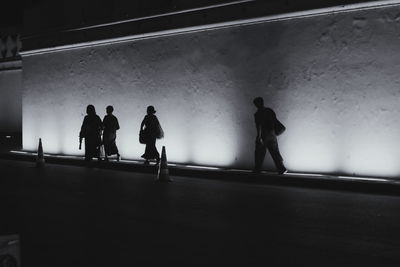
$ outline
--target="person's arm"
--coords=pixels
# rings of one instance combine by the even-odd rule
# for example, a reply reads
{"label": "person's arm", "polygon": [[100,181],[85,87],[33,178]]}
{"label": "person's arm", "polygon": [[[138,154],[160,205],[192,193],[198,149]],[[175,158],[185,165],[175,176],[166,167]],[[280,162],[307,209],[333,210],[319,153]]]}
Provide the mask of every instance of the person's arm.
{"label": "person's arm", "polygon": [[261,124],[255,115],[256,133],[257,131],[256,140],[258,142],[262,141],[261,140],[261,133],[262,129]]}
{"label": "person's arm", "polygon": [[119,123],[117,118],[115,116],[116,130],[119,130],[120,128]]}
{"label": "person's arm", "polygon": [[85,136],[86,127],[87,121],[87,117],[85,116],[84,120],[81,127],[81,130],[79,134],[79,150],[81,149],[82,145],[82,140]]}
{"label": "person's arm", "polygon": [[142,131],[145,124],[145,121],[146,117],[145,117],[142,122],[140,127],[140,131]]}
{"label": "person's arm", "polygon": [[277,119],[276,114],[271,108],[271,113],[273,118],[272,122],[273,121],[272,125],[273,127],[273,133],[275,134],[276,132],[275,127]]}
{"label": "person's arm", "polygon": [[261,125],[259,124],[257,124],[256,127],[257,130],[256,141],[259,142],[261,141]]}

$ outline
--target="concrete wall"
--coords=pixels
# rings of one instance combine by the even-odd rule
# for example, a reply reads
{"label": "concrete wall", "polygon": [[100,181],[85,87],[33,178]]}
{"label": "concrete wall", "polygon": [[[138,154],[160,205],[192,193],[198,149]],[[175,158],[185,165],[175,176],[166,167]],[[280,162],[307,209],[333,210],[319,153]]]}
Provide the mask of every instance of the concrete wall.
{"label": "concrete wall", "polygon": [[[246,168],[252,168],[255,131],[252,100],[255,96],[264,96],[267,105],[275,110],[279,118],[287,127],[286,133],[279,138],[281,150],[289,170],[298,171],[368,175],[395,176],[400,175],[400,140],[400,75],[400,50],[400,7],[390,8],[260,24],[143,40],[111,45],[30,56],[23,59],[24,72],[23,113],[23,145],[26,150],[36,150],[38,137],[42,137],[45,151],[55,153],[78,154],[78,134],[87,104],[95,104],[99,115],[104,116],[106,105],[113,104],[121,125],[118,135],[118,143],[123,157],[138,159],[145,149],[138,142],[139,126],[147,105],[154,105],[165,132],[165,138],[158,146],[166,145],[169,160],[175,162]],[[264,167],[274,169],[268,157]]]}

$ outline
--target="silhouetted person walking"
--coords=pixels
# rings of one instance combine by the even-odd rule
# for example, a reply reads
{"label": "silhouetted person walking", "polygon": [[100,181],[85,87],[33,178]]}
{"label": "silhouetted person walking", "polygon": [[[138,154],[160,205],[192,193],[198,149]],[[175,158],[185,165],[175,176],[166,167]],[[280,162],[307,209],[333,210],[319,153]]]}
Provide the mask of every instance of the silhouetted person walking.
{"label": "silhouetted person walking", "polygon": [[80,136],[80,143],[79,148],[80,150],[83,137],[85,140],[85,160],[89,162],[93,157],[97,157],[100,160],[101,133],[102,127],[102,122],[100,118],[96,113],[94,105],[88,105],[86,110],[87,114],[84,119],[83,123],[81,127]]}
{"label": "silhouetted person walking", "polygon": [[257,132],[256,140],[255,157],[255,165],[254,172],[260,172],[262,167],[266,152],[267,147],[274,162],[279,174],[283,174],[287,171],[283,163],[283,160],[278,147],[277,136],[284,131],[284,126],[277,120],[275,112],[270,108],[264,107],[264,101],[262,97],[256,97],[253,102],[256,107],[257,107],[257,111],[254,115]]}
{"label": "silhouetted person walking", "polygon": [[105,160],[108,161],[108,156],[115,155],[116,153],[118,162],[120,159],[120,155],[118,149],[116,145],[116,131],[121,128],[120,127],[118,121],[118,119],[112,114],[114,110],[113,106],[107,106],[106,110],[107,114],[104,118],[103,121],[103,142],[105,153]]}
{"label": "silhouetted person walking", "polygon": [[145,159],[144,164],[149,164],[149,160],[155,159],[158,165],[160,158],[159,151],[158,153],[156,146],[156,139],[161,139],[164,135],[163,131],[157,117],[154,115],[156,111],[153,106],[147,106],[147,114],[144,118],[141,124],[140,130],[142,138],[142,142],[146,144],[145,153],[141,157]]}

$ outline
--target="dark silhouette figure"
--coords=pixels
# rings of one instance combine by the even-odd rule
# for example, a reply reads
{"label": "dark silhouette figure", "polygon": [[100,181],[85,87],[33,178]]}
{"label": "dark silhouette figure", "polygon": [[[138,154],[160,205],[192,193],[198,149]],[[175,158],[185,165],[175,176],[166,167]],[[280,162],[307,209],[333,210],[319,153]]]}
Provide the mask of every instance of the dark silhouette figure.
{"label": "dark silhouette figure", "polygon": [[158,165],[160,160],[160,156],[155,144],[156,144],[156,139],[160,139],[163,138],[164,134],[158,119],[155,115],[156,111],[153,106],[147,106],[147,114],[144,118],[141,124],[140,131],[142,142],[146,143],[145,153],[141,157],[145,159],[144,164],[149,164],[149,160],[155,159]]}
{"label": "dark silhouette figure", "polygon": [[101,133],[102,127],[102,122],[100,118],[96,113],[94,105],[88,105],[86,110],[87,114],[84,119],[81,127],[80,136],[80,143],[79,148],[80,150],[83,137],[85,140],[85,160],[89,162],[91,161],[93,157],[97,157],[100,160]]}
{"label": "dark silhouette figure", "polygon": [[114,109],[113,106],[107,106],[106,110],[107,114],[104,118],[103,121],[103,142],[105,153],[105,160],[108,161],[108,156],[115,155],[116,153],[118,162],[120,159],[120,155],[118,149],[116,145],[116,131],[121,128],[120,127],[118,121],[118,119],[112,114]]}
{"label": "dark silhouette figure", "polygon": [[279,151],[278,144],[276,136],[284,131],[284,126],[277,120],[275,112],[270,108],[265,107],[263,98],[259,97],[256,97],[253,102],[256,107],[257,107],[257,111],[254,115],[257,132],[256,140],[255,155],[255,163],[254,172],[260,172],[265,156],[267,147],[269,151],[277,169],[279,174],[283,174],[287,171],[283,163],[283,159]]}

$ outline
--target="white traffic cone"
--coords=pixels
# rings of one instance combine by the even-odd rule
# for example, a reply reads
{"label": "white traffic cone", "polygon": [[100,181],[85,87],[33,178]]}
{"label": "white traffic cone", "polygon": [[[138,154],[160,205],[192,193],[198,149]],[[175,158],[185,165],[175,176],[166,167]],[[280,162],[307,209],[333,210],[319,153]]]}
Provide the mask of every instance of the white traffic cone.
{"label": "white traffic cone", "polygon": [[44,167],[45,161],[43,151],[41,138],[39,138],[39,142],[37,154],[36,166],[39,167]]}
{"label": "white traffic cone", "polygon": [[172,181],[169,176],[169,173],[167,159],[166,155],[165,146],[163,146],[162,149],[161,160],[159,166],[157,180],[161,182],[170,182]]}

